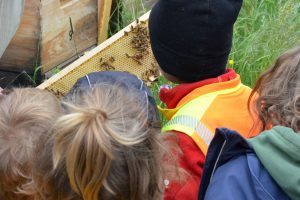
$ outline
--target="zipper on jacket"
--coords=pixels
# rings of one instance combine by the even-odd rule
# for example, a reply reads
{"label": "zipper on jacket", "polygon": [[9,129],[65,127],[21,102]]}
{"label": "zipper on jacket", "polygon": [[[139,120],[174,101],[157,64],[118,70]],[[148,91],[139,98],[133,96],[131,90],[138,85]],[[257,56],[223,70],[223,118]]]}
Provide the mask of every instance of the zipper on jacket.
{"label": "zipper on jacket", "polygon": [[222,145],[221,149],[218,155],[216,162],[215,162],[213,170],[211,175],[209,183],[210,182],[211,182],[213,176],[215,172],[217,164],[219,160],[223,150],[225,146],[227,141],[225,139]]}

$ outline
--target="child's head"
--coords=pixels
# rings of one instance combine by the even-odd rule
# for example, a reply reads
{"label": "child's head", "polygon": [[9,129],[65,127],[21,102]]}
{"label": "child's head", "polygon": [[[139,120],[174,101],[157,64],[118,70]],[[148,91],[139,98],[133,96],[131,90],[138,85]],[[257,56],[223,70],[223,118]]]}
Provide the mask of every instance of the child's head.
{"label": "child's head", "polygon": [[14,89],[8,93],[0,96],[0,178],[0,199],[10,200],[25,199],[30,199],[30,197],[22,193],[22,190],[26,184],[32,181],[32,162],[35,158],[34,147],[38,144],[41,137],[45,136],[56,120],[60,112],[60,102],[50,93],[42,90],[31,88],[24,88],[20,89]]}
{"label": "child's head", "polygon": [[148,114],[148,121],[152,124],[160,124],[160,120],[154,98],[146,84],[140,79],[136,76],[127,72],[111,71],[104,71],[100,72],[94,72],[86,75],[78,80],[66,97],[72,102],[76,102],[76,97],[80,99],[81,94],[91,89],[96,85],[99,84],[114,85],[118,87],[122,88],[122,90],[128,90],[135,91],[137,94],[136,98],[138,98],[145,106],[146,110]]}
{"label": "child's head", "polygon": [[262,74],[256,83],[256,84],[252,93],[252,98],[257,92],[258,98],[256,101],[256,105],[259,118],[263,125],[262,129],[265,130],[270,125],[274,126],[279,125],[286,126],[292,128],[296,132],[300,133],[300,46],[287,52],[280,56],[272,67]]}
{"label": "child's head", "polygon": [[161,69],[171,81],[182,82],[193,82],[215,77],[225,73],[228,56],[231,49],[233,26],[236,20],[243,0],[159,0],[152,10],[149,19],[149,28],[152,50],[157,61]]}
{"label": "child's head", "polygon": [[[55,131],[53,140],[49,146],[53,145],[53,160],[54,170],[52,175],[47,172],[39,174],[50,179],[43,183],[37,183],[40,193],[50,199],[88,199],[92,200],[103,199],[161,199],[163,188],[162,181],[164,168],[161,163],[162,159],[162,153],[161,136],[158,129],[149,127],[147,121],[148,121],[146,103],[139,98],[140,94],[135,90],[125,89],[116,85],[100,84],[96,84],[92,89],[80,94],[79,98],[71,103],[65,103],[67,113],[59,119],[55,127]],[[42,158],[39,158],[40,162],[47,168],[47,164],[42,163],[52,159],[48,149],[46,153],[41,153]]]}

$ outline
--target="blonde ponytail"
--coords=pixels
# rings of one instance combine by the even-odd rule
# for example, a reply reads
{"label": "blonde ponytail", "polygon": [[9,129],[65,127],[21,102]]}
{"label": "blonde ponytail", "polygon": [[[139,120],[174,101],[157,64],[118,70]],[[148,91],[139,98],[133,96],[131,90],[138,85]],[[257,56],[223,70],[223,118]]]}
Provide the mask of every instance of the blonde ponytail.
{"label": "blonde ponytail", "polygon": [[[79,101],[75,103],[64,103],[69,113],[61,117],[57,122],[55,126],[53,157],[54,174],[58,176],[61,171],[65,169],[69,180],[70,187],[76,194],[78,199],[90,200],[107,199],[129,199],[136,200],[140,199],[151,200],[162,199],[162,176],[163,178],[162,153],[163,145],[160,144],[161,140],[159,130],[148,127],[147,118],[147,112],[144,103],[139,101],[138,94],[133,91],[127,91],[116,86],[106,85],[98,85],[92,90],[80,96]],[[72,199],[67,197],[62,199]]]}
{"label": "blonde ponytail", "polygon": [[[98,199],[98,194],[101,187],[104,183],[109,171],[111,163],[113,157],[111,144],[109,134],[105,124],[106,117],[106,113],[99,109],[87,109],[87,110],[76,108],[73,113],[64,116],[58,121],[57,126],[58,133],[56,136],[56,142],[54,148],[54,152],[53,156],[54,166],[56,168],[63,158],[61,152],[65,152],[65,156],[66,168],[72,189],[78,194],[82,195],[83,199],[89,199],[94,200]],[[71,143],[66,139],[72,138]],[[94,170],[95,167],[102,170]]]}

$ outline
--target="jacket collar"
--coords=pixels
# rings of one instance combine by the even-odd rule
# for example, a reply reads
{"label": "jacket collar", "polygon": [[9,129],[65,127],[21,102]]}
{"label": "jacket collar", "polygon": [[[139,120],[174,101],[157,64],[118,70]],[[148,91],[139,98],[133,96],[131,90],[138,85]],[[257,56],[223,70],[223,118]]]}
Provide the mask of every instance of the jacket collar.
{"label": "jacket collar", "polygon": [[222,165],[228,161],[232,158],[238,156],[242,154],[254,152],[252,148],[246,140],[238,133],[229,129],[225,128],[218,128],[212,141],[210,144],[206,158],[201,181],[201,185],[199,193],[199,199],[204,199],[204,195],[208,187],[210,180],[214,173],[215,169]]}
{"label": "jacket collar", "polygon": [[181,84],[175,87],[170,89],[166,88],[161,88],[159,92],[159,96],[161,101],[165,103],[167,106],[167,108],[172,109],[176,107],[177,105],[181,100],[183,98],[195,89],[207,85],[215,83],[217,83],[229,81],[235,79],[237,76],[236,72],[232,69],[228,68],[226,73],[215,78],[212,78],[192,83],[187,83]]}

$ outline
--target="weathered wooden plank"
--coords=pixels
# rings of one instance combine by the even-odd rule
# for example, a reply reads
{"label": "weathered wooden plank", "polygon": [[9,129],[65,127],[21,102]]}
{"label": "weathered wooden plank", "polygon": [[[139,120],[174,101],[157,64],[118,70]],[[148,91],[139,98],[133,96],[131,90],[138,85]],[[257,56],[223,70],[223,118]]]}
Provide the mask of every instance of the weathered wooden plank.
{"label": "weathered wooden plank", "polygon": [[102,43],[103,42],[107,39],[108,33],[108,28],[110,17],[112,2],[112,0],[98,0],[98,44]]}
{"label": "weathered wooden plank", "polygon": [[[0,69],[3,69],[11,71],[18,71],[27,70],[29,73],[34,71],[34,68],[37,57],[38,51],[38,44],[40,36],[40,16],[39,12],[40,4],[40,0],[26,0],[25,2],[24,9],[20,24],[18,29],[16,33],[3,54],[0,60]],[[5,0],[0,0],[1,1],[10,2]]]}
{"label": "weathered wooden plank", "polygon": [[11,1],[4,0],[0,0],[0,59],[11,40],[15,34],[20,23],[24,5],[24,0],[9,0]]}
{"label": "weathered wooden plank", "polygon": [[[41,3],[41,14],[42,18],[41,23],[42,38],[41,45],[41,57],[42,71],[46,72],[63,62],[92,46],[97,44],[97,0],[43,0]],[[69,18],[71,18],[74,33],[71,40],[69,33],[71,29]]]}
{"label": "weathered wooden plank", "polygon": [[[25,69],[29,72],[33,72],[38,58],[40,58],[42,69],[42,74],[74,57],[84,52],[85,50],[97,45],[98,31],[98,20],[102,21],[102,30],[106,35],[109,17],[111,0],[100,0],[105,13],[100,12],[98,17],[98,0],[26,0],[25,2],[23,15],[21,19],[20,25],[15,35],[0,60],[0,69],[15,71],[21,71]],[[69,18],[71,18],[74,32],[71,39],[69,34],[71,29]],[[0,0],[2,2],[7,0]],[[100,36],[104,38],[107,36]]]}

